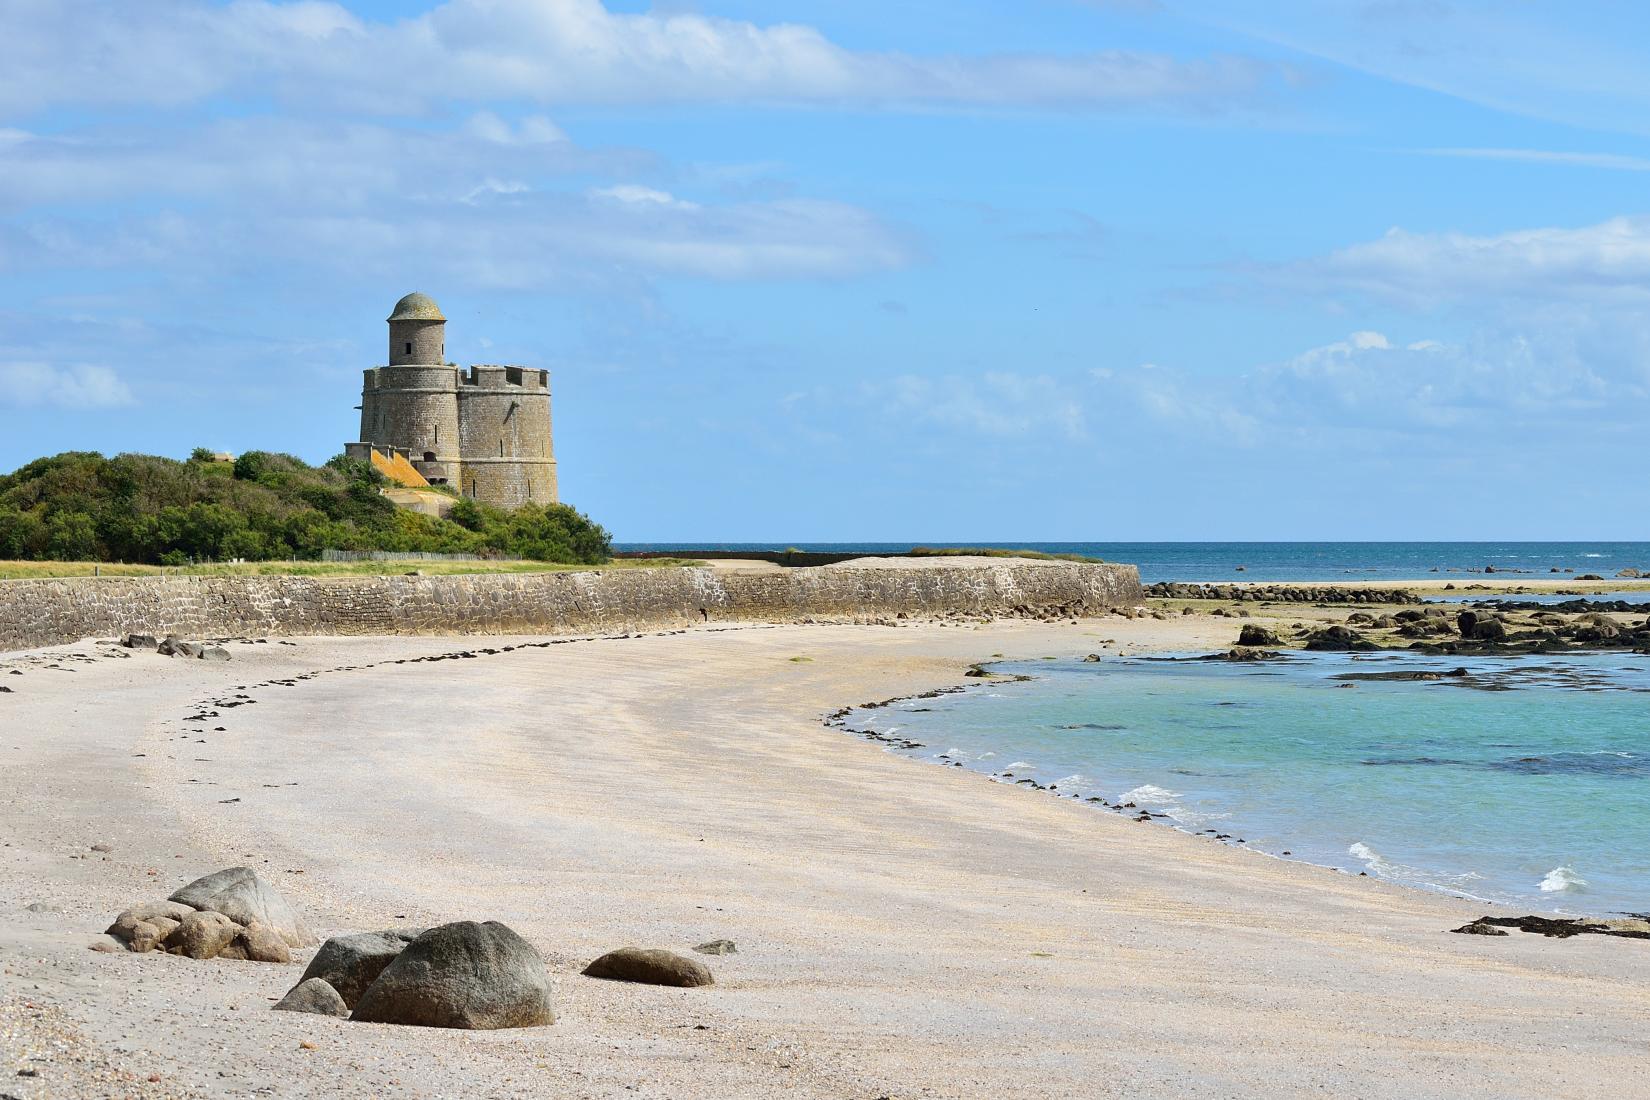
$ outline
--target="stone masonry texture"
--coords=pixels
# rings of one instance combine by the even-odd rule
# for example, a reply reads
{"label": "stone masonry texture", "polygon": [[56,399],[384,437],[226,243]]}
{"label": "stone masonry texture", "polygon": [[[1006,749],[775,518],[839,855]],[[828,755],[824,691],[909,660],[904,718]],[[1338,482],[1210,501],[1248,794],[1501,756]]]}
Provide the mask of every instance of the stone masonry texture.
{"label": "stone masonry texture", "polygon": [[0,582],[0,651],[12,651],[132,632],[207,637],[432,634],[547,634],[668,628],[709,621],[771,622],[959,614],[1087,617],[1140,602],[1144,596],[1135,566],[1004,561],[1000,563],[916,568],[834,567],[743,573],[677,567],[526,574],[366,577],[193,577],[85,578]]}

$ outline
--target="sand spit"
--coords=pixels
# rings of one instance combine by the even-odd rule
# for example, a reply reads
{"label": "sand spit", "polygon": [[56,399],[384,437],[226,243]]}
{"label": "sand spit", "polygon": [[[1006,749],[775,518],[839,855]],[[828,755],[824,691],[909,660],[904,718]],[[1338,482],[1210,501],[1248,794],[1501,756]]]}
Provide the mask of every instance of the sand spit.
{"label": "sand spit", "polygon": [[[1,660],[0,826],[0,1092],[37,1096],[1093,1097],[1106,1095],[1624,1096],[1638,1086],[1650,1031],[1650,950],[1631,940],[1450,935],[1485,908],[1236,850],[891,753],[820,724],[836,708],[956,684],[980,659],[1229,646],[1231,621],[1189,616],[1058,625],[745,627],[551,644],[544,639],[335,638],[233,648],[233,662],[174,661],[86,644]],[[552,967],[558,1022],[531,1031],[464,1033],[363,1024],[268,1009],[298,979],[307,951],[290,966],[87,951],[114,911],[192,876],[243,862],[272,881],[320,935],[467,919],[504,921],[540,950]],[[681,952],[721,937],[738,943],[706,989],[644,987],[584,978],[582,967],[613,948],[639,943]]]}

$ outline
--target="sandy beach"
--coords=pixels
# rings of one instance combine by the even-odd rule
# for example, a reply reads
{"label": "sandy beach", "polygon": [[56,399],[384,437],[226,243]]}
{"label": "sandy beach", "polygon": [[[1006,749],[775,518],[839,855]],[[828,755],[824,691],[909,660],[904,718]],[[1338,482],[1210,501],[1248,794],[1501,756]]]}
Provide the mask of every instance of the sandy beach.
{"label": "sandy beach", "polygon": [[[340,638],[232,646],[233,662],[176,661],[89,643],[0,659],[0,855],[0,1090],[29,1100],[45,1096],[771,1097],[1234,1096],[1629,1096],[1650,1052],[1650,948],[1634,940],[1449,935],[1485,907],[1252,853],[888,752],[820,723],[835,708],[960,683],[969,664],[986,658],[1207,649],[1231,644],[1231,621],[1188,617],[1048,624],[732,627],[490,650],[545,639]],[[116,911],[210,871],[244,862],[269,878],[322,934],[469,919],[506,921],[541,950],[554,972],[559,1022],[545,1029],[476,1033],[388,1027],[269,1011],[302,967],[88,951]],[[685,949],[724,936],[740,953],[710,960],[718,984],[694,991],[625,986],[578,975],[590,958],[623,944]],[[394,663],[461,651],[474,659]],[[241,692],[257,705],[212,707]]]}

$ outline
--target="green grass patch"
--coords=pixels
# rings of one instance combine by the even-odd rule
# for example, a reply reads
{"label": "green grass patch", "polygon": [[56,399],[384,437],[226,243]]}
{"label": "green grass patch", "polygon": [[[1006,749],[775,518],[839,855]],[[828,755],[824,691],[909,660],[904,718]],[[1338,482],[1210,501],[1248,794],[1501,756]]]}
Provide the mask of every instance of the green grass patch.
{"label": "green grass patch", "polygon": [[689,559],[666,559],[635,560],[619,559],[597,564],[557,563],[525,561],[483,561],[463,562],[418,560],[350,562],[275,561],[183,566],[164,566],[140,564],[48,561],[0,561],[0,580],[52,579],[86,577],[214,576],[392,576],[416,572],[422,575],[516,574],[623,569],[684,567],[703,564]]}

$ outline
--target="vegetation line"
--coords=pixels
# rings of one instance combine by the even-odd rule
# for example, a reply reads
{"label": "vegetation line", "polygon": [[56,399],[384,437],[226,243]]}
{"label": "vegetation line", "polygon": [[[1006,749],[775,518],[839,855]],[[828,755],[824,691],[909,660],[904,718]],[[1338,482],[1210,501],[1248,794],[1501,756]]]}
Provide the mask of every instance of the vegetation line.
{"label": "vegetation line", "polygon": [[[597,565],[611,560],[611,539],[604,529],[570,506],[528,504],[509,512],[468,499],[458,499],[445,519],[398,508],[379,492],[386,481],[369,463],[339,455],[318,468],[290,455],[253,451],[231,462],[217,462],[199,448],[186,463],[151,455],[123,454],[110,459],[94,452],[69,452],[37,460],[0,479],[0,560],[196,566],[204,562],[312,562],[325,549],[441,552],[485,556],[512,555],[542,563]],[[406,572],[406,563],[330,563],[329,573]],[[420,572],[437,572],[432,563],[419,563]]]}

